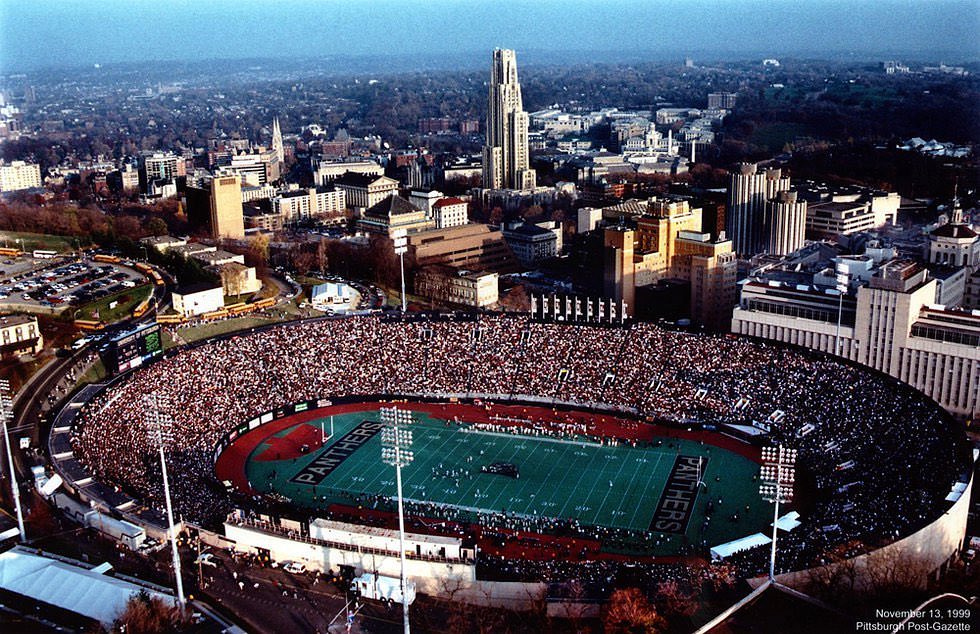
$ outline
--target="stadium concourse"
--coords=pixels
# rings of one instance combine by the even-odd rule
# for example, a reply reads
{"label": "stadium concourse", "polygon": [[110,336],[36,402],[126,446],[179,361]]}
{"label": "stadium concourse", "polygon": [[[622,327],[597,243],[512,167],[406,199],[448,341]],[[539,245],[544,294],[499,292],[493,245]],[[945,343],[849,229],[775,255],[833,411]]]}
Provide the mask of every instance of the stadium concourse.
{"label": "stadium concourse", "polygon": [[[100,479],[162,505],[162,479],[145,431],[143,396],[152,392],[164,397],[174,421],[171,461],[176,514],[206,525],[217,525],[231,509],[231,498],[214,474],[215,445],[241,423],[283,405],[325,398],[377,395],[447,398],[451,395],[501,401],[538,399],[582,409],[599,408],[679,428],[772,421],[768,441],[798,448],[801,526],[780,540],[780,570],[801,569],[821,562],[826,551],[854,552],[877,547],[928,524],[946,510],[949,488],[970,462],[964,432],[937,405],[918,392],[883,375],[802,350],[728,336],[702,336],[664,330],[649,323],[620,328],[535,323],[522,316],[468,316],[464,319],[434,317],[400,320],[372,316],[302,322],[204,343],[138,370],[90,401],[79,415],[71,437],[76,456]],[[542,578],[583,572],[577,565],[500,557],[483,562],[508,575]],[[768,554],[758,549],[737,557],[743,575],[759,573]],[[602,577],[615,562],[605,562],[587,574]],[[488,528],[509,529],[506,514]],[[554,517],[560,527],[576,528],[568,517]],[[373,512],[363,511],[362,522],[376,521]]]}

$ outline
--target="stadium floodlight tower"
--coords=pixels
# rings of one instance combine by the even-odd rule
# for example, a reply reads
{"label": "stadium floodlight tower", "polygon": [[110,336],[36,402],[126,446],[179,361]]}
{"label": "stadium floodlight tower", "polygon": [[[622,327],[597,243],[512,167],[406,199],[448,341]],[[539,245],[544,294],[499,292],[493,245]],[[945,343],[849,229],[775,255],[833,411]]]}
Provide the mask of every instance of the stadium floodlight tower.
{"label": "stadium floodlight tower", "polygon": [[11,491],[16,513],[20,540],[25,542],[26,536],[23,515],[20,500],[19,486],[17,482],[14,462],[11,450],[9,423],[12,422],[14,413],[12,396],[9,381],[5,379],[0,381],[0,416],[2,420],[3,432],[11,482]]}
{"label": "stadium floodlight tower", "polygon": [[836,287],[839,297],[839,306],[835,340],[835,347],[834,354],[839,356],[841,355],[840,342],[840,334],[842,322],[843,299],[849,288],[849,283],[850,277],[848,269],[845,264],[838,262],[836,265]]}
{"label": "stadium floodlight tower", "polygon": [[777,541],[779,510],[780,503],[787,503],[792,500],[795,477],[795,466],[797,450],[780,446],[774,447],[763,447],[762,452],[762,461],[760,493],[765,500],[774,503],[774,514],[772,544],[769,571],[770,581],[774,581],[777,546]]}
{"label": "stadium floodlight tower", "polygon": [[381,421],[387,425],[382,431],[382,460],[387,464],[395,467],[398,505],[399,539],[401,570],[401,600],[403,607],[403,625],[405,634],[410,634],[409,607],[406,597],[407,584],[406,575],[406,567],[404,517],[401,472],[401,468],[411,463],[414,459],[414,454],[411,448],[413,442],[412,431],[407,427],[414,421],[410,410],[400,410],[396,407],[380,409]]}
{"label": "stadium floodlight tower", "polygon": [[173,437],[172,427],[173,423],[171,416],[164,411],[164,401],[158,394],[151,394],[144,397],[144,403],[146,407],[146,424],[148,436],[150,443],[158,448],[159,452],[163,481],[168,523],[168,531],[171,543],[178,604],[182,611],[185,607],[185,598],[183,588],[179,554],[176,537],[165,455],[165,447],[171,444]]}
{"label": "stadium floodlight tower", "polygon": [[393,232],[392,237],[394,249],[394,253],[399,256],[400,260],[401,282],[401,310],[403,314],[406,312],[406,294],[405,283],[404,256],[407,251],[407,229],[400,229]]}

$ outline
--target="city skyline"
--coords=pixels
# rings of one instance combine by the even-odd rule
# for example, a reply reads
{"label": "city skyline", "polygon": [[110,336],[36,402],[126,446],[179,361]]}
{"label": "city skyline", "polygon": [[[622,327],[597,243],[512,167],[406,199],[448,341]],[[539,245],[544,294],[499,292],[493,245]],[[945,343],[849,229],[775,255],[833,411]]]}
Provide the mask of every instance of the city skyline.
{"label": "city skyline", "polygon": [[285,59],[375,55],[432,57],[450,67],[480,51],[499,47],[515,49],[533,63],[545,63],[556,53],[566,53],[569,60],[584,62],[597,58],[650,59],[691,55],[726,57],[763,56],[836,57],[843,55],[941,57],[948,61],[972,61],[980,54],[975,34],[980,21],[980,5],[970,0],[945,0],[938,2],[815,2],[800,6],[786,2],[639,3],[620,0],[600,4],[543,2],[466,3],[443,0],[410,6],[400,2],[354,3],[302,0],[272,4],[221,0],[203,5],[182,0],[160,6],[148,3],[101,2],[97,12],[84,3],[33,3],[14,1],[0,3],[0,73],[81,65],[211,59]]}

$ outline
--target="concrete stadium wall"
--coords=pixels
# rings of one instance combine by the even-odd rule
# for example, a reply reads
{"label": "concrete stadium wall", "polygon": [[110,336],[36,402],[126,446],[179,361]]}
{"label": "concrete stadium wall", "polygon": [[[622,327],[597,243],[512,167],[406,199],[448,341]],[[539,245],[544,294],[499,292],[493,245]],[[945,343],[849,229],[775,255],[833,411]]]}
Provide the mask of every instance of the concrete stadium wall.
{"label": "concrete stadium wall", "polygon": [[[832,579],[839,584],[844,584],[845,588],[837,587],[838,591],[846,589],[859,594],[881,589],[883,585],[898,583],[923,588],[944,571],[945,567],[963,549],[974,479],[972,473],[968,485],[958,500],[936,520],[911,535],[880,548],[839,563],[777,575],[776,580],[782,584],[806,592],[816,594]],[[766,581],[766,576],[748,580],[753,589]]]}
{"label": "concrete stadium wall", "polygon": [[[236,550],[256,552],[259,547],[268,550],[275,561],[301,560],[310,568],[322,571],[337,569],[342,565],[352,566],[358,574],[365,572],[377,572],[383,575],[396,577],[400,575],[400,560],[398,556],[352,551],[277,535],[226,522],[225,533],[227,539],[234,541]],[[407,574],[417,582],[419,591],[427,591],[422,587],[428,579],[434,584],[457,581],[472,583],[476,581],[476,568],[474,564],[456,563],[408,558],[406,562]]]}
{"label": "concrete stadium wall", "polygon": [[[536,609],[544,599],[548,585],[542,583],[477,581],[475,564],[411,559],[406,559],[406,574],[416,585],[417,591],[428,595],[472,604],[521,611]],[[346,550],[277,535],[243,526],[225,523],[225,538],[217,542],[223,547],[233,546],[238,551],[256,553],[261,548],[269,551],[275,561],[302,561],[308,568],[321,571],[336,570],[342,565],[352,566],[357,574],[376,572],[391,577],[400,577],[400,559],[396,556]]]}

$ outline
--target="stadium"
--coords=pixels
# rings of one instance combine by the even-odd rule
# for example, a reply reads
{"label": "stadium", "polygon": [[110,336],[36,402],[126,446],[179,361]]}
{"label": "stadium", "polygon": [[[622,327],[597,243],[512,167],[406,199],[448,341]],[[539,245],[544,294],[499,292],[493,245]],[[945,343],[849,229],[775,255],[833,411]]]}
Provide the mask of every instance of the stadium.
{"label": "stadium", "polygon": [[[423,542],[430,535],[446,565],[473,564],[471,582],[584,580],[600,596],[624,578],[689,578],[723,568],[741,579],[761,575],[769,558],[768,547],[743,550],[709,566],[712,547],[772,530],[773,507],[759,495],[760,446],[781,444],[798,450],[793,527],[781,532],[777,572],[790,573],[899,546],[920,553],[926,576],[941,568],[963,543],[972,458],[961,427],[924,395],[884,375],[801,349],[728,336],[695,335],[641,323],[623,327],[538,323],[525,316],[448,314],[401,317],[364,316],[299,322],[206,342],[177,351],[96,391],[79,407],[56,465],[70,482],[82,470],[110,490],[126,492],[150,508],[161,509],[163,494],[157,455],[147,439],[145,395],[155,394],[174,423],[168,453],[176,515],[245,544],[244,527],[260,528],[266,549],[304,548],[344,549],[313,528],[343,526],[347,534],[395,527],[393,469],[381,462],[379,408],[393,405],[412,412],[414,462],[404,468],[407,528]],[[361,549],[341,559],[363,570],[370,566]],[[447,557],[443,537],[456,539],[464,556]],[[418,545],[417,562],[432,562]],[[430,565],[415,574],[441,574]],[[339,559],[323,554],[323,567]]]}

